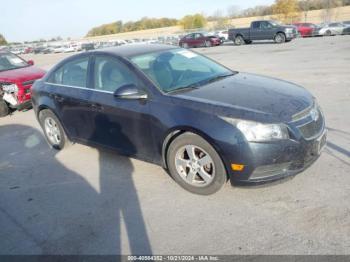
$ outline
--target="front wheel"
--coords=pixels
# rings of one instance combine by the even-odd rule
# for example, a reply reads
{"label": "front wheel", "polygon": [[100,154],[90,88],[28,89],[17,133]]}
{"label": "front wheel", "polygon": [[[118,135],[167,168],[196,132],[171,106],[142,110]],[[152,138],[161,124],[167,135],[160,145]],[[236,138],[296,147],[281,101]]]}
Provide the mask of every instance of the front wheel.
{"label": "front wheel", "polygon": [[9,113],[9,108],[6,102],[2,99],[0,99],[0,117],[4,117],[8,115]]}
{"label": "front wheel", "polygon": [[203,195],[208,195],[216,192],[223,186],[227,179],[226,171],[223,163],[220,157],[213,147],[203,138],[193,133],[185,133],[174,139],[174,140],[170,145],[167,154],[167,162],[169,171],[174,180],[183,188],[193,193]]}
{"label": "front wheel", "polygon": [[212,45],[212,43],[211,42],[207,40],[206,42],[205,40],[205,47],[211,47]]}
{"label": "front wheel", "polygon": [[189,47],[187,43],[182,43],[182,48],[188,49],[187,48]]}
{"label": "front wheel", "polygon": [[284,43],[286,40],[286,38],[284,34],[282,33],[277,33],[274,39],[275,42],[279,44],[282,43]]}
{"label": "front wheel", "polygon": [[64,148],[69,142],[69,141],[60,122],[56,116],[51,110],[46,109],[39,112],[39,121],[44,132],[46,138],[49,144],[54,148],[60,150]]}

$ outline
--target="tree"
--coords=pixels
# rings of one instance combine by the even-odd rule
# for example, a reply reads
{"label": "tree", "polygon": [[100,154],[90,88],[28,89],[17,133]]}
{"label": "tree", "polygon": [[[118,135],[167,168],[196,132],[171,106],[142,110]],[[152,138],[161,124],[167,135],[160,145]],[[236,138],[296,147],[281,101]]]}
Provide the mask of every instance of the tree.
{"label": "tree", "polygon": [[205,26],[207,22],[206,18],[202,15],[200,14],[196,14],[194,15],[188,15],[182,18],[180,22],[180,25],[183,26],[184,29],[190,29],[201,28],[205,27]]}
{"label": "tree", "polygon": [[213,18],[214,24],[213,29],[216,30],[225,29],[229,27],[230,27],[230,20],[226,17],[223,14],[221,10],[216,10],[212,16],[212,20]]}
{"label": "tree", "polygon": [[276,18],[286,23],[290,23],[294,20],[299,16],[298,11],[299,13],[299,5],[298,0],[276,0],[274,5],[272,6],[273,14],[276,15]]}
{"label": "tree", "polygon": [[176,25],[179,22],[175,19],[165,18],[151,18],[143,17],[142,19],[134,22],[132,21],[127,22],[123,24],[123,22],[119,20],[113,23],[107,24],[92,28],[88,33],[87,36],[94,36],[110,34],[115,34],[123,32],[128,32],[132,31],[150,29],[154,28],[158,28],[172,26]]}
{"label": "tree", "polygon": [[0,45],[7,45],[7,41],[6,40],[2,34],[0,34]]}
{"label": "tree", "polygon": [[227,13],[228,17],[232,19],[233,18],[239,17],[240,13],[240,9],[239,6],[235,5],[232,5],[227,8]]}

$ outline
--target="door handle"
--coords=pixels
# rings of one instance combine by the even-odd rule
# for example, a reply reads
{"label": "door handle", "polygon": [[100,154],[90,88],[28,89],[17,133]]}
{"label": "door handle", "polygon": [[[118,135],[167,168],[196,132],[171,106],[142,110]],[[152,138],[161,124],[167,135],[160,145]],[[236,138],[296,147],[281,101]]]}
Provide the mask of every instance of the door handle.
{"label": "door handle", "polygon": [[104,109],[102,105],[94,103],[95,104],[91,104],[91,108],[96,111],[102,111]]}
{"label": "door handle", "polygon": [[53,95],[53,97],[56,101],[61,102],[62,102],[66,99],[64,97],[57,95]]}

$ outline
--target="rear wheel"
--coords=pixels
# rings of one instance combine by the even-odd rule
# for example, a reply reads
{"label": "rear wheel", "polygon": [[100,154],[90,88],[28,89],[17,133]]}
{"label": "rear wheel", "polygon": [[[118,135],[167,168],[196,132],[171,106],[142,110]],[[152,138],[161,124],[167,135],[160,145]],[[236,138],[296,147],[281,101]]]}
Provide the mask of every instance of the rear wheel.
{"label": "rear wheel", "polygon": [[64,148],[65,146],[69,144],[69,141],[60,122],[56,116],[51,110],[46,109],[39,112],[39,121],[44,132],[46,138],[49,144],[54,148],[60,150]]}
{"label": "rear wheel", "polygon": [[2,99],[0,99],[0,117],[4,117],[8,115],[9,113],[9,108],[6,102]]}
{"label": "rear wheel", "polygon": [[325,34],[327,36],[331,36],[332,34],[333,33],[329,30],[327,30]]}
{"label": "rear wheel", "polygon": [[243,45],[244,44],[244,40],[242,36],[238,35],[239,36],[236,36],[234,40],[234,44],[240,46],[238,45]]}
{"label": "rear wheel", "polygon": [[199,136],[192,133],[184,133],[175,139],[170,145],[167,154],[167,162],[169,171],[174,180],[183,188],[193,193],[203,195],[207,195],[215,193],[223,186],[227,179],[225,168],[218,154],[215,150],[206,140]]}
{"label": "rear wheel", "polygon": [[274,41],[279,44],[282,43],[286,42],[286,38],[284,34],[282,33],[277,33],[274,38]]}

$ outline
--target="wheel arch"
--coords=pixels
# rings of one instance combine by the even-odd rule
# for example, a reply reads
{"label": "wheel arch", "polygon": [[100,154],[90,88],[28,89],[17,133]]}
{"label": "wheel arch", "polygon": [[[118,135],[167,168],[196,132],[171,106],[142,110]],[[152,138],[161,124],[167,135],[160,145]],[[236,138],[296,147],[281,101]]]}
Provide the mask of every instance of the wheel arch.
{"label": "wheel arch", "polygon": [[226,167],[225,162],[226,164],[225,159],[222,158],[219,147],[215,144],[214,139],[213,139],[207,134],[198,129],[192,127],[186,126],[182,126],[180,127],[176,127],[168,131],[162,144],[162,162],[163,168],[167,169],[168,166],[167,161],[167,157],[168,149],[170,145],[174,140],[176,138],[181,135],[185,133],[192,133],[199,136],[205,140],[212,146],[219,156],[224,166],[227,176],[228,179],[229,177],[229,173]]}
{"label": "wheel arch", "polygon": [[61,120],[61,119],[55,112],[53,108],[45,104],[41,104],[40,106],[39,104],[36,114],[36,116],[40,125],[41,125],[39,115],[40,117],[40,112],[42,112],[44,110],[50,110],[56,117],[59,121],[61,125],[64,130],[65,133],[69,140],[71,140],[71,137],[69,133],[68,133],[66,128],[64,124]]}
{"label": "wheel arch", "polygon": [[282,34],[286,37],[286,33],[283,31],[277,31],[274,36],[274,39],[277,35],[277,34],[281,33]]}

